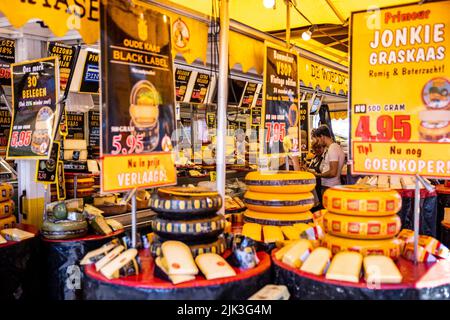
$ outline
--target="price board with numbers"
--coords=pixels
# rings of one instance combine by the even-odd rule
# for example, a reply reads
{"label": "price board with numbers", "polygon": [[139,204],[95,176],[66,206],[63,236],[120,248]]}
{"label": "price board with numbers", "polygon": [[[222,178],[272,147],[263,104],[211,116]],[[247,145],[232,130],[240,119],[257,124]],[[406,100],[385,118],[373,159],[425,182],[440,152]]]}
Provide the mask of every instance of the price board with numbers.
{"label": "price board with numbers", "polygon": [[[131,7],[121,0],[108,0],[108,4],[102,3],[100,7],[101,29],[102,96],[103,106],[101,110],[102,127],[101,125],[102,154],[101,187],[103,192],[122,191],[138,188],[146,188],[176,184],[176,171],[172,154],[172,134],[175,130],[175,89],[171,46],[170,19],[159,12],[137,5]],[[127,24],[119,23],[126,20]]]}
{"label": "price board with numbers", "polygon": [[12,73],[13,111],[12,124],[9,136],[7,152],[7,159],[48,159],[52,148],[55,131],[58,127],[58,121],[60,112],[60,108],[57,102],[59,98],[59,69],[57,56],[18,63],[12,65]]}
{"label": "price board with numbers", "polygon": [[59,160],[60,150],[60,143],[54,140],[50,156],[48,160],[40,160],[36,162],[36,170],[35,181],[39,183],[48,184],[52,184],[56,182],[57,178],[57,168]]}
{"label": "price board with numbers", "polygon": [[[450,0],[431,3],[407,5],[387,8],[371,12],[357,12],[352,14],[351,37],[351,91],[350,96],[351,118],[351,147],[352,169],[354,174],[389,174],[410,175],[419,174],[427,177],[446,178],[450,177],[450,95],[450,80],[448,70],[450,70],[450,25],[449,20]],[[409,20],[403,17],[414,17]]]}
{"label": "price board with numbers", "polygon": [[11,64],[15,62],[15,41],[10,39],[0,38],[0,85],[5,86],[11,86],[11,75],[10,68]]}
{"label": "price board with numbers", "polygon": [[263,95],[263,102],[261,120],[261,129],[264,130],[264,135],[261,140],[263,155],[275,155],[283,156],[291,150],[284,150],[283,142],[286,136],[293,132],[298,132],[298,108],[299,96],[298,73],[298,55],[284,48],[278,47],[266,42],[265,48]]}

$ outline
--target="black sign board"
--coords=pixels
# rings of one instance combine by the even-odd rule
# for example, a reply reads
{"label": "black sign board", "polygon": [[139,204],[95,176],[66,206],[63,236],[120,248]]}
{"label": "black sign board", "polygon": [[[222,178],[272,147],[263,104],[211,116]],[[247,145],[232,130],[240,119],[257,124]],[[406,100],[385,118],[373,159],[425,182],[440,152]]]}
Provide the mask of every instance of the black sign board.
{"label": "black sign board", "polygon": [[60,109],[57,103],[59,96],[59,67],[56,61],[57,57],[49,57],[41,59],[14,64],[12,65],[13,93],[13,112],[12,127],[10,131],[7,154],[7,159],[48,159],[50,154],[57,124],[59,117]]}
{"label": "black sign board", "polygon": [[254,100],[257,87],[257,83],[249,82],[248,82],[246,87],[244,93],[242,100],[241,107],[244,108],[251,108],[252,105]]}
{"label": "black sign board", "polygon": [[216,113],[214,112],[207,112],[206,115],[207,128],[210,129],[215,129],[217,124],[216,123]]}
{"label": "black sign board", "polygon": [[59,156],[60,146],[59,142],[54,141],[53,146],[51,150],[50,156],[48,160],[40,160],[36,162],[36,178],[35,176],[36,182],[46,184],[51,184],[56,182],[57,174],[57,169],[59,160]]}
{"label": "black sign board", "polygon": [[188,83],[192,72],[188,70],[178,69],[176,69],[175,76],[176,96],[176,101],[183,101],[185,97],[186,92]]}
{"label": "black sign board", "polygon": [[83,74],[80,85],[79,92],[82,93],[91,93],[95,94],[99,92],[99,53],[91,51],[87,51],[86,56],[85,63],[83,69]]}
{"label": "black sign board", "polygon": [[210,76],[207,74],[202,73],[198,73],[193,89],[190,100],[191,103],[204,103],[208,88],[210,81]]}
{"label": "black sign board", "polygon": [[300,105],[300,123],[301,151],[304,152],[308,152],[309,150],[309,121],[308,106],[308,102],[301,102]]}
{"label": "black sign board", "polygon": [[5,86],[11,86],[11,78],[10,65],[15,62],[15,41],[10,39],[0,38],[0,85]]}
{"label": "black sign board", "polygon": [[288,132],[294,131],[296,126],[298,126],[298,92],[299,88],[298,83],[298,55],[290,52],[285,49],[266,45],[265,52],[264,80],[263,95],[262,129],[264,129],[264,136],[262,142],[263,147],[262,150],[264,155],[283,155],[290,150],[284,150],[283,141]]}
{"label": "black sign board", "polygon": [[68,133],[66,137],[67,139],[71,139],[84,140],[85,138],[85,113],[81,112],[67,112],[67,117],[66,122],[67,120]]}
{"label": "black sign board", "polygon": [[60,82],[60,86],[61,92],[64,92],[70,88],[70,83],[75,65],[79,50],[79,46],[72,46],[60,43],[54,42],[48,43],[48,56],[56,56],[59,58]]}
{"label": "black sign board", "polygon": [[88,145],[94,147],[99,146],[100,144],[100,115],[99,111],[89,111],[88,114],[88,126],[89,130],[88,137]]}
{"label": "black sign board", "polygon": [[11,122],[11,115],[6,105],[6,104],[0,102],[0,149],[4,152],[5,151],[8,144],[9,130],[10,132]]}
{"label": "black sign board", "polygon": [[251,108],[251,125],[254,126],[260,126],[261,124],[261,120],[262,100],[262,93],[260,93],[257,99],[255,106]]}

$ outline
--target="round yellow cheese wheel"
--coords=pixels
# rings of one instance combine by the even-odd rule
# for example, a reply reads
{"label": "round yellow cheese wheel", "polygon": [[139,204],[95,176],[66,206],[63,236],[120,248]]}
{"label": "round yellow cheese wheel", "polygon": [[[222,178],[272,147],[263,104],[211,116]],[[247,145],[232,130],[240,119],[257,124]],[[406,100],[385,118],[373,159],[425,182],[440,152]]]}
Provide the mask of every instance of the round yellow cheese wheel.
{"label": "round yellow cheese wheel", "polygon": [[395,214],[400,211],[402,203],[402,199],[400,194],[394,190],[361,185],[347,185],[343,186],[338,186],[327,189],[323,196],[323,206],[330,212],[350,215],[363,216],[389,216]]}
{"label": "round yellow cheese wheel", "polygon": [[249,191],[268,193],[276,193],[291,194],[309,192],[315,188],[316,182],[315,176],[309,172],[297,171],[260,172],[256,171],[247,174],[245,181]]}
{"label": "round yellow cheese wheel", "polygon": [[395,215],[383,217],[369,217],[351,216],[328,213],[324,216],[323,221],[324,231],[333,235],[356,239],[385,239],[394,237],[401,229],[401,220],[399,216]]}
{"label": "round yellow cheese wheel", "polygon": [[314,206],[314,195],[309,192],[305,193],[293,194],[262,193],[259,192],[247,191],[244,196],[244,201],[248,209],[260,212],[277,213],[296,213],[308,211]]}
{"label": "round yellow cheese wheel", "polygon": [[14,191],[13,186],[9,183],[0,183],[0,201],[4,201],[12,198]]}
{"label": "round yellow cheese wheel", "polygon": [[8,217],[0,219],[0,230],[4,229],[11,228],[15,227],[16,223],[16,217],[13,215],[11,215]]}
{"label": "round yellow cheese wheel", "polygon": [[256,223],[264,225],[272,225],[279,226],[292,225],[296,223],[308,223],[313,221],[312,219],[313,217],[311,212],[295,213],[275,214],[269,213],[259,212],[248,210],[244,214],[244,222],[252,223]]}
{"label": "round yellow cheese wheel", "polygon": [[394,238],[382,240],[363,240],[351,239],[340,237],[334,236],[330,234],[326,234],[322,242],[322,246],[327,248],[331,250],[333,254],[335,254],[341,251],[354,251],[359,252],[365,256],[370,255],[383,255],[391,257],[393,259],[399,258],[401,251],[401,240]]}
{"label": "round yellow cheese wheel", "polygon": [[4,218],[8,217],[12,214],[14,213],[15,204],[13,200],[8,200],[6,201],[0,202],[0,218]]}

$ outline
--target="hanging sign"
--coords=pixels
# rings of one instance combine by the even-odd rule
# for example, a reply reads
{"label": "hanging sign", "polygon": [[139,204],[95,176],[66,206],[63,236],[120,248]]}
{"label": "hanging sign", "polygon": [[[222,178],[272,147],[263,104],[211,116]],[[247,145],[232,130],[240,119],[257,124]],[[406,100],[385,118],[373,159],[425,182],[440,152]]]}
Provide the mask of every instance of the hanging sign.
{"label": "hanging sign", "polygon": [[216,113],[214,112],[207,112],[206,115],[207,128],[210,129],[215,129],[216,127]]}
{"label": "hanging sign", "polygon": [[242,100],[240,106],[243,108],[249,108],[252,106],[255,95],[257,88],[258,84],[257,83],[247,82],[246,88],[245,88]]}
{"label": "hanging sign", "polygon": [[191,103],[200,103],[198,104],[204,103],[210,81],[210,76],[207,74],[202,73],[198,73],[197,77],[195,81],[190,100]]}
{"label": "hanging sign", "polygon": [[57,196],[59,201],[67,199],[66,198],[65,180],[64,169],[64,165],[63,161],[58,161],[57,176],[57,180],[56,184],[57,188]]}
{"label": "hanging sign", "polygon": [[88,140],[88,145],[92,147],[95,147],[100,145],[100,113],[97,111],[89,111],[88,114],[88,125],[89,129]]}
{"label": "hanging sign", "polygon": [[424,176],[446,178],[450,177],[450,95],[450,80],[449,76],[450,64],[450,25],[449,21],[450,1],[438,2],[392,7],[370,13],[366,12],[352,13],[351,44],[351,136],[353,167],[353,174],[391,174],[410,175],[419,174]]}
{"label": "hanging sign", "polygon": [[64,111],[62,111],[61,118],[59,125],[59,132],[60,136],[65,137],[68,135],[67,115],[67,112],[65,108],[64,107]]}
{"label": "hanging sign", "polygon": [[84,140],[85,138],[85,113],[81,112],[67,112],[67,121],[68,133],[66,139],[71,139]]}
{"label": "hanging sign", "polygon": [[48,184],[52,184],[56,182],[57,178],[57,169],[59,160],[60,150],[60,145],[58,141],[54,141],[53,146],[51,150],[50,156],[48,160],[40,160],[36,162],[36,170],[35,181],[39,183]]}
{"label": "hanging sign", "polygon": [[261,129],[264,129],[264,135],[261,140],[262,145],[261,150],[264,155],[283,155],[290,150],[284,150],[283,142],[286,135],[297,132],[298,137],[298,89],[299,91],[297,67],[298,55],[279,47],[266,43],[265,48],[263,96],[263,104]]}
{"label": "hanging sign", "polygon": [[60,86],[61,92],[65,92],[70,86],[71,73],[73,72],[75,65],[76,58],[78,54],[79,47],[67,45],[60,43],[54,42],[48,43],[48,56],[57,56],[59,59],[60,81]]}
{"label": "hanging sign", "polygon": [[59,97],[59,69],[57,57],[49,57],[41,59],[14,64],[12,65],[13,93],[13,112],[12,127],[10,131],[7,153],[7,159],[48,159],[50,154],[55,133],[55,131],[58,127],[57,121],[59,118],[60,107],[56,104]]}
{"label": "hanging sign", "polygon": [[187,87],[192,71],[180,69],[176,69],[175,75],[176,95],[176,101],[184,101],[185,96],[187,88]]}
{"label": "hanging sign", "polygon": [[301,152],[308,153],[309,149],[309,119],[308,106],[308,102],[301,102],[300,105],[300,134],[301,148]]}
{"label": "hanging sign", "polygon": [[170,20],[159,12],[137,5],[130,6],[128,2],[116,0],[101,1],[101,24],[102,80],[102,153],[103,157],[101,175],[102,192],[122,191],[138,188],[145,188],[176,184],[176,169],[171,155],[172,147],[171,138],[175,128],[175,95],[173,65],[171,51]]}
{"label": "hanging sign", "polygon": [[87,51],[81,80],[80,84],[79,93],[83,93],[98,94],[99,90],[99,53],[91,51]]}
{"label": "hanging sign", "polygon": [[15,41],[10,39],[0,38],[0,85],[5,86],[11,86],[11,76],[10,67],[15,61]]}
{"label": "hanging sign", "polygon": [[11,115],[5,103],[0,103],[0,156],[4,156],[6,152],[6,148],[8,144],[9,130],[10,132],[11,122]]}
{"label": "hanging sign", "polygon": [[251,109],[251,125],[255,127],[259,127],[261,124],[261,120],[262,100],[262,94],[261,92],[258,96],[255,106]]}

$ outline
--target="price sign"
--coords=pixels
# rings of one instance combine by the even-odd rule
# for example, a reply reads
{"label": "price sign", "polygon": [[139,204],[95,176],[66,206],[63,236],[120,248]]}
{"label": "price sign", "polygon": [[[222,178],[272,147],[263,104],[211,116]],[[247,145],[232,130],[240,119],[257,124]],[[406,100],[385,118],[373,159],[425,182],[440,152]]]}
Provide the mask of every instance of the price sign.
{"label": "price sign", "polygon": [[240,106],[243,108],[249,108],[252,106],[254,99],[256,95],[255,95],[257,88],[258,84],[257,83],[247,82],[247,84],[243,95],[242,102]]}
{"label": "price sign", "polygon": [[175,75],[176,95],[176,101],[184,101],[188,83],[191,75],[192,71],[180,69],[176,69]]}
{"label": "price sign", "polygon": [[78,55],[79,47],[64,44],[55,42],[48,43],[48,56],[57,56],[59,60],[60,80],[60,88],[62,92],[65,92],[70,86],[71,75],[73,71],[75,66],[75,62]]}
{"label": "price sign", "polygon": [[89,93],[94,94],[99,92],[99,52],[87,51],[84,65],[83,70],[83,75],[81,79],[79,91],[81,93]]}
{"label": "price sign", "polygon": [[10,39],[0,38],[0,85],[5,86],[11,86],[11,76],[10,67],[15,61],[15,41]]}
{"label": "price sign", "polygon": [[63,161],[58,161],[57,178],[56,187],[57,185],[57,196],[59,201],[67,199],[66,198],[65,180],[64,169],[64,165]]}
{"label": "price sign", "polygon": [[60,150],[60,146],[59,142],[54,141],[50,156],[48,160],[40,160],[36,162],[36,170],[35,181],[40,183],[47,184],[51,184],[56,182],[57,178],[57,169],[59,158]]}
{"label": "price sign", "polygon": [[191,103],[204,103],[210,81],[210,77],[208,74],[198,73],[192,92],[190,100]]}
{"label": "price sign", "polygon": [[75,139],[84,140],[85,138],[85,113],[81,112],[67,112],[67,121],[68,133],[66,138],[69,139]]}
{"label": "price sign", "polygon": [[308,103],[306,102],[301,102],[300,105],[300,124],[301,150],[302,152],[307,153],[309,150],[309,120]]}
{"label": "price sign", "polygon": [[[445,178],[450,177],[450,99],[448,93],[450,89],[450,79],[447,74],[450,67],[450,26],[448,22],[448,12],[450,12],[450,0],[420,5],[409,5],[385,8],[375,12],[357,12],[352,14],[351,81],[350,103],[351,107],[351,157],[353,161],[352,171],[356,174],[388,174],[411,175],[419,174],[426,177]],[[372,24],[378,16],[379,25]],[[407,92],[401,88],[408,88]]]}

